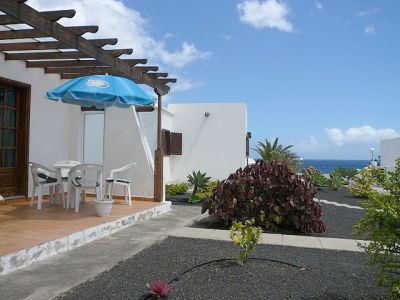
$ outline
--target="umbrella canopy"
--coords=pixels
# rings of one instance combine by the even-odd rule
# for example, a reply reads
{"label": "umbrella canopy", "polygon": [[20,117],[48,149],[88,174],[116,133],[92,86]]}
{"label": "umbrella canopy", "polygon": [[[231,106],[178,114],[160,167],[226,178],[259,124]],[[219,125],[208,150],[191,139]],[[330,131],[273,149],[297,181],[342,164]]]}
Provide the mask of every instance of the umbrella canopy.
{"label": "umbrella canopy", "polygon": [[99,109],[103,109],[110,106],[125,107],[133,106],[152,105],[155,103],[155,99],[146,94],[137,84],[125,78],[108,75],[91,75],[74,79],[65,83],[53,90],[47,93],[46,96],[48,99],[57,101],[60,100],[65,103],[73,104],[85,107],[89,107],[94,106]]}

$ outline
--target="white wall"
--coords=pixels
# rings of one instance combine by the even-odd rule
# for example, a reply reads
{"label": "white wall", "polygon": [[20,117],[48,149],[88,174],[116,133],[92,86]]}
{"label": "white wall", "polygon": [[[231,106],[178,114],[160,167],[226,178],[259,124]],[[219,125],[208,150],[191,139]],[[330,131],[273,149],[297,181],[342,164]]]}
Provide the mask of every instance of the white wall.
{"label": "white wall", "polygon": [[[105,118],[104,153],[104,173],[107,177],[111,169],[119,168],[129,163],[133,162],[137,163],[134,169],[134,173],[132,190],[133,196],[152,198],[154,188],[153,171],[149,165],[147,159],[143,143],[142,145],[140,134],[135,119],[133,108],[125,109],[113,107],[106,109]],[[115,186],[114,194],[123,194],[123,191],[117,186]]]}
{"label": "white wall", "polygon": [[[167,107],[173,114],[173,126],[172,130],[176,132],[181,132],[183,141],[182,156],[171,156],[170,158],[172,177],[173,181],[186,181],[188,174],[195,170],[200,170],[206,173],[214,179],[225,179],[229,174],[246,165],[246,146],[247,118],[246,105],[243,103],[191,103],[189,104],[171,104]],[[208,117],[204,116],[206,112],[210,113]]]}
{"label": "white wall", "polygon": [[393,170],[395,165],[395,160],[400,157],[400,137],[398,138],[382,140],[381,141],[381,165],[389,169],[389,170]]}
{"label": "white wall", "polygon": [[[4,53],[0,53],[0,77],[31,85],[30,129],[29,132],[29,160],[51,167],[56,161],[66,159],[81,160],[81,141],[78,137],[82,135],[80,128],[81,124],[81,115],[80,108],[76,106],[45,100],[44,96],[46,92],[56,87],[62,83],[60,79],[59,75],[45,75],[43,69],[37,68],[26,69],[24,61],[4,61]],[[31,191],[31,177],[29,174],[29,191]]]}

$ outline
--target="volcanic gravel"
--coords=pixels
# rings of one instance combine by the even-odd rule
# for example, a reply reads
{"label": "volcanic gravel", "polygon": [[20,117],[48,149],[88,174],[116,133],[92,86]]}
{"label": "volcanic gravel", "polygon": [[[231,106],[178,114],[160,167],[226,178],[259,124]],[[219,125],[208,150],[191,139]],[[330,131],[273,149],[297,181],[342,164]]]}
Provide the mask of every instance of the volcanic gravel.
{"label": "volcanic gravel", "polygon": [[[172,283],[173,289],[168,299],[322,299],[384,299],[385,291],[382,287],[377,287],[377,282],[370,268],[366,266],[364,253],[360,253],[340,251],[332,251],[280,246],[258,245],[249,257],[259,257],[279,260],[303,266],[306,270],[273,262],[254,260],[247,260],[243,266],[239,266],[231,262],[219,262],[197,268],[182,276],[179,280]],[[236,257],[239,251],[238,247],[229,242],[195,239],[169,237],[161,243],[154,245],[129,259],[119,264],[110,270],[99,275],[93,280],[82,284],[56,299],[144,299],[146,292],[145,285],[159,279],[171,280],[184,271],[195,265],[215,259]]]}
{"label": "volcanic gravel", "polygon": [[344,204],[346,204],[354,206],[360,206],[361,202],[367,199],[363,198],[358,198],[354,197],[348,192],[346,188],[343,188],[339,190],[335,191],[328,188],[322,187],[324,188],[318,188],[316,197],[319,199],[322,199],[339,203]]}

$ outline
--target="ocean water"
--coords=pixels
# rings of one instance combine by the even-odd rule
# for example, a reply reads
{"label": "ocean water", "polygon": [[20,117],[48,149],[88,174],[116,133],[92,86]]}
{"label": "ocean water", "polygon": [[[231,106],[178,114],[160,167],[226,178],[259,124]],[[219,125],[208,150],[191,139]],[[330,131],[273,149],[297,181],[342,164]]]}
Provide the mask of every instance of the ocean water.
{"label": "ocean water", "polygon": [[302,168],[304,167],[311,166],[317,169],[323,173],[324,174],[330,174],[335,168],[340,167],[348,168],[361,169],[369,165],[370,161],[368,160],[319,160],[309,159],[305,159],[301,161]]}

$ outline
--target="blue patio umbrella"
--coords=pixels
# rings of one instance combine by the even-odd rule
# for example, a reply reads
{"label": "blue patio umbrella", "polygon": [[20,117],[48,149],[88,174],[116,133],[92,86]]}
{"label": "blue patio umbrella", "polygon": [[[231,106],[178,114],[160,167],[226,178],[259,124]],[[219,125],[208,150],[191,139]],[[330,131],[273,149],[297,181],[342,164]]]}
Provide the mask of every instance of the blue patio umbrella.
{"label": "blue patio umbrella", "polygon": [[85,107],[89,107],[94,106],[99,109],[103,109],[110,106],[125,107],[133,106],[152,105],[155,103],[155,99],[146,94],[137,84],[125,78],[109,75],[90,75],[73,79],[46,93],[46,98],[52,100],[56,101],[60,100],[65,103],[73,104]]}

